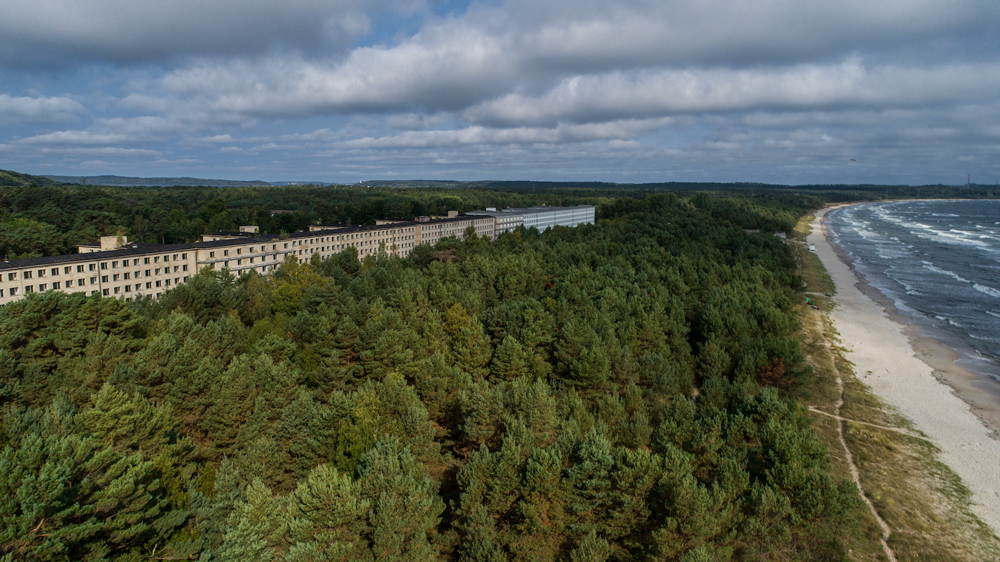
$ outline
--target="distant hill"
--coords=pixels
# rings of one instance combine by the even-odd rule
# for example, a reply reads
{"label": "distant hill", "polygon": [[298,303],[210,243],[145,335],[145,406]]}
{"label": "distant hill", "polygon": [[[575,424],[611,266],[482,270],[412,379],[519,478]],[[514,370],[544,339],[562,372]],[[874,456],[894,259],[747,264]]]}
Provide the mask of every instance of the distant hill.
{"label": "distant hill", "polygon": [[43,176],[37,176],[4,170],[0,170],[0,187],[10,187],[25,186],[34,183],[39,186],[52,184],[57,182]]}
{"label": "distant hill", "polygon": [[63,183],[107,186],[140,187],[185,186],[234,187],[267,186],[272,184],[261,181],[249,181],[205,179],[186,177],[155,177],[151,178],[123,177],[110,175],[98,176],[63,176],[49,175],[45,177],[55,182]]}

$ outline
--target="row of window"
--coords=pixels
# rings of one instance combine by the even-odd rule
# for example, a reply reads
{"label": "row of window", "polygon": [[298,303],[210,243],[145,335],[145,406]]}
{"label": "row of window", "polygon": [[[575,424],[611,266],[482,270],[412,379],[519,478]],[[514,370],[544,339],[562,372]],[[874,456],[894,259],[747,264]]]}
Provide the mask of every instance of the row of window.
{"label": "row of window", "polygon": [[[133,286],[135,291],[140,291],[143,287],[142,282],[132,285],[117,286],[112,288],[105,288],[101,290],[102,296],[109,296],[133,292]],[[173,280],[168,279],[145,282],[144,287],[146,289],[165,287],[171,287],[172,280],[174,285],[181,283],[181,278],[175,278]],[[60,290],[64,287],[60,282],[54,282],[50,284],[42,283],[38,284],[37,289],[38,292],[44,292],[48,290]],[[20,296],[20,291],[18,287],[13,287],[6,290],[0,288],[0,298]],[[33,285],[26,285],[23,289],[25,294],[35,293],[37,288]],[[64,288],[69,289],[74,288],[74,281],[70,280],[65,282]],[[85,279],[79,279],[77,282],[77,287],[83,287],[87,284]],[[91,284],[97,284],[97,278],[91,278]],[[182,282],[187,282],[190,276],[184,276]],[[90,293],[91,295],[98,294],[96,290]],[[155,296],[159,297],[159,293]]]}
{"label": "row of window", "polygon": [[[7,282],[17,281],[19,273],[22,275],[22,279],[31,279],[37,275],[37,278],[45,278],[47,275],[56,276],[60,275],[60,267],[53,267],[51,268],[42,268],[34,271],[12,272],[7,273]],[[128,267],[129,260],[120,260],[122,261],[115,260],[108,262],[100,262],[100,269],[108,269],[109,262],[111,268],[116,269],[121,263],[121,267]],[[80,264],[75,266],[75,272],[80,273],[87,271],[97,271],[97,263],[91,263],[89,264]],[[66,275],[73,274],[74,266],[62,266],[61,274]],[[174,261],[187,259],[187,254],[185,253],[178,258],[178,254],[173,254]],[[161,258],[160,256],[152,256],[152,263],[159,263]],[[133,265],[139,265],[140,258],[135,258],[131,260]],[[144,264],[151,264],[150,257],[142,258]],[[164,262],[170,261],[170,255],[163,255],[162,258]],[[174,266],[174,271],[178,271],[178,266]],[[187,271],[187,266],[184,266],[184,270]]]}

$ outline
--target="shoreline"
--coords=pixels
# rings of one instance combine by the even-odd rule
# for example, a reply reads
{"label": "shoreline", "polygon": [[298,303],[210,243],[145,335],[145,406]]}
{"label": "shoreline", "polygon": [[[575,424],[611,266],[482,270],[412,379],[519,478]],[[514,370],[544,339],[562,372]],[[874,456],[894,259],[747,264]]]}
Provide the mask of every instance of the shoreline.
{"label": "shoreline", "polygon": [[[937,379],[950,387],[955,394],[969,405],[980,420],[990,431],[990,438],[1000,441],[1000,383],[985,373],[977,373],[955,363],[963,357],[961,353],[934,337],[925,333],[923,328],[910,316],[900,311],[892,300],[869,283],[865,275],[857,270],[853,262],[839,245],[834,242],[826,226],[824,213],[821,226],[825,239],[839,260],[847,266],[856,277],[855,287],[865,296],[880,306],[890,320],[902,326],[902,330],[917,357],[932,369],[932,373]],[[827,208],[832,210],[841,206]]]}
{"label": "shoreline", "polygon": [[832,242],[825,223],[826,214],[837,207],[828,207],[816,212],[808,239],[833,281],[837,291],[833,298],[835,305],[830,317],[842,339],[845,357],[855,365],[855,375],[880,398],[912,422],[940,451],[940,459],[959,476],[972,495],[971,510],[996,533],[1000,532],[1000,385],[987,386],[983,378],[954,363],[961,355],[942,343],[922,333],[909,317],[901,315],[892,302],[867,283],[863,276],[857,272],[841,248]]}

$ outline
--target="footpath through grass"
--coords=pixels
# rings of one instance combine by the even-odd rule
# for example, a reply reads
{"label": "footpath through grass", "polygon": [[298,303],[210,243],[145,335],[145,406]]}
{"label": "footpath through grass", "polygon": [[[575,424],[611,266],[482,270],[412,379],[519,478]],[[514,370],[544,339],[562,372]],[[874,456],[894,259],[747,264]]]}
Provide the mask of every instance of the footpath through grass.
{"label": "footpath through grass", "polygon": [[[843,434],[858,474],[862,489],[889,530],[888,547],[898,561],[970,561],[1000,560],[1000,539],[969,510],[971,495],[958,476],[938,460],[938,449],[915,430],[907,420],[878,398],[864,382],[865,373],[855,373],[853,365],[845,359],[838,335],[828,314],[836,306],[832,298],[835,288],[817,255],[809,250],[806,241],[812,214],[802,219],[788,241],[794,251],[813,308],[803,303],[801,307],[802,344],[814,371],[812,380],[794,391],[800,401],[814,409],[814,427],[818,435],[830,447],[834,477],[851,479],[851,467],[838,435],[838,424],[843,423]],[[888,556],[880,541],[882,531],[869,509],[857,509],[857,517],[842,528],[840,539],[848,548],[849,560],[887,560]],[[837,400],[842,397],[843,403],[837,412]],[[842,392],[837,383],[838,373],[842,382]]]}

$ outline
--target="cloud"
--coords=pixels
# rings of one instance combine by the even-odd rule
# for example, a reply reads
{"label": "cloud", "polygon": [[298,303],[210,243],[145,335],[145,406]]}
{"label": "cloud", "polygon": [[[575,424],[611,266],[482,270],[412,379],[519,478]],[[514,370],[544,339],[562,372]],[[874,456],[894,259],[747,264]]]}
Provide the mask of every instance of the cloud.
{"label": "cloud", "polygon": [[902,68],[893,66],[866,67],[857,57],[840,63],[826,65],[808,64],[782,68],[667,70],[650,70],[628,73],[619,72],[569,78],[543,94],[536,96],[512,93],[469,109],[465,115],[472,120],[494,123],[549,123],[564,119],[588,121],[675,114],[794,109],[803,110],[837,107],[892,107],[934,104],[946,101],[968,101],[994,98],[1000,87],[1000,64],[991,63]]}
{"label": "cloud", "polygon": [[36,123],[61,121],[74,118],[86,112],[85,107],[78,102],[67,97],[15,97],[5,94],[0,94],[0,123]]}
{"label": "cloud", "polygon": [[358,36],[369,32],[369,15],[394,9],[395,0],[288,0],[280,3],[267,0],[161,0],[153,2],[136,2],[129,0],[9,0],[0,4],[0,64],[20,68],[38,64],[59,66],[76,61],[109,61],[121,64],[170,61],[182,56],[259,54],[281,47],[308,50],[342,48]]}
{"label": "cloud", "polygon": [[413,148],[452,147],[466,145],[509,145],[573,143],[612,139],[619,141],[628,140],[668,125],[669,119],[652,120],[634,120],[577,125],[561,125],[551,128],[529,127],[503,128],[488,128],[480,126],[472,126],[457,130],[413,131],[378,138],[368,137],[343,141],[337,145],[346,148]]}
{"label": "cloud", "polygon": [[[75,150],[157,151],[163,168],[196,164],[222,178],[226,171],[272,170],[274,180],[308,171],[393,174],[432,177],[506,176],[589,179],[716,179],[778,181],[815,178],[874,181],[861,173],[903,181],[948,177],[955,162],[995,170],[1000,143],[1000,35],[1000,3],[983,0],[843,0],[746,2],[734,0],[577,0],[570,5],[552,0],[505,0],[457,4],[426,0],[290,0],[279,5],[261,0],[168,0],[146,4],[113,0],[13,0],[0,5],[0,83],[12,84],[0,97],[4,160],[28,162],[59,150],[71,167]],[[150,162],[148,155],[121,153],[115,159]],[[840,166],[862,154],[855,166]],[[50,125],[68,118],[80,123]]]}

